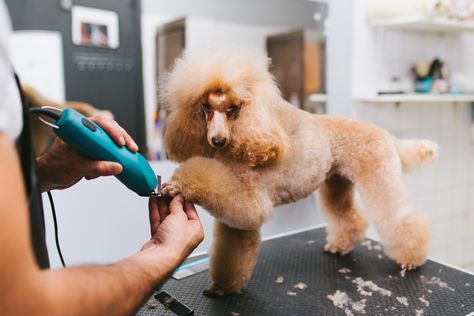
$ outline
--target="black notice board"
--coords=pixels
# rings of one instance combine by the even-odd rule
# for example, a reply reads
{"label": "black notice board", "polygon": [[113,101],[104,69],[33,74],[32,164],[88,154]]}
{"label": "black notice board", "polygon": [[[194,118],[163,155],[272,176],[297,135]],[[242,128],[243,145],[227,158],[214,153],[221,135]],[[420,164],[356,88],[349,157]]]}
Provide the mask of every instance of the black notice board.
{"label": "black notice board", "polygon": [[111,110],[114,114],[116,119],[131,135],[136,141],[142,152],[146,151],[146,136],[141,52],[140,19],[141,13],[140,0],[73,0],[74,5],[113,11],[119,15],[119,36],[120,46],[116,49],[81,46],[77,46],[72,43],[71,24],[71,11],[63,8],[60,0],[5,0],[11,16],[14,30],[47,30],[58,31],[62,33],[65,76],[65,92],[67,101],[82,101],[90,103],[98,107]]}

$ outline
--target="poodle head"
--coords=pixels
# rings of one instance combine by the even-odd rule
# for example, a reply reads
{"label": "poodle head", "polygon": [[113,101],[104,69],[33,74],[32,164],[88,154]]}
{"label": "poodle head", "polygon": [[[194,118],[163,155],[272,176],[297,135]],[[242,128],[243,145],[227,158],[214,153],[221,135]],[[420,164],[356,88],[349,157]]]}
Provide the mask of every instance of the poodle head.
{"label": "poodle head", "polygon": [[226,157],[244,162],[251,166],[263,165],[283,159],[290,148],[288,138],[281,125],[279,117],[280,105],[283,101],[273,77],[268,70],[268,57],[244,51],[228,50],[219,50],[202,53],[187,53],[177,60],[173,68],[162,80],[160,86],[160,103],[166,107],[168,114],[164,131],[165,147],[170,158],[177,161],[183,161],[193,156]]}

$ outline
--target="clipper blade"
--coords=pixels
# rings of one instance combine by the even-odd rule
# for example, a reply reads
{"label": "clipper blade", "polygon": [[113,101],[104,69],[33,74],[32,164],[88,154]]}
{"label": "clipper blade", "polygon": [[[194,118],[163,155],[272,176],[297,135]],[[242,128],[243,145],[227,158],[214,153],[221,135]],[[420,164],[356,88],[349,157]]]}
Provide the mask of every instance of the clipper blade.
{"label": "clipper blade", "polygon": [[157,175],[157,187],[148,195],[151,196],[158,197],[162,197],[163,195],[161,193],[161,176],[159,175]]}

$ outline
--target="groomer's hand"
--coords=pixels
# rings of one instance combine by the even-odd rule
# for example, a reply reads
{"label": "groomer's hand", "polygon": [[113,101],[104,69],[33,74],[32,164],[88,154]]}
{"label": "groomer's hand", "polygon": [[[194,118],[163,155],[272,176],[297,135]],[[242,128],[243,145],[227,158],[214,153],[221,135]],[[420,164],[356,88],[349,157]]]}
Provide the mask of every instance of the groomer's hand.
{"label": "groomer's hand", "polygon": [[169,202],[169,199],[152,197],[149,201],[149,212],[151,231],[151,239],[142,247],[142,251],[152,248],[164,248],[170,256],[176,260],[175,264],[181,263],[197,246],[204,239],[203,229],[198,215],[194,206],[191,202],[185,201],[181,195],[178,195]]}
{"label": "groomer's hand", "polygon": [[[101,176],[107,176],[120,174],[122,170],[122,166],[120,164],[113,162],[91,160],[78,153],[71,147],[59,138],[56,139],[48,151],[36,159],[41,182],[42,192],[54,189],[63,189],[72,186],[84,177],[87,179],[92,179]],[[136,152],[138,147],[129,134],[114,120],[99,115],[89,118],[103,128],[119,146],[125,146],[132,151]]]}

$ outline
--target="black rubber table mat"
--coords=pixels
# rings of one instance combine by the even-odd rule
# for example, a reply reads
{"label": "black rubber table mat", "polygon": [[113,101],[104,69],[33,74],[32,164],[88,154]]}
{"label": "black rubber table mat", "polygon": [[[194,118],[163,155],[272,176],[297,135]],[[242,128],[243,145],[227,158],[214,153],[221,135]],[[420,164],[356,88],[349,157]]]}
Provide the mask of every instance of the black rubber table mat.
{"label": "black rubber table mat", "polygon": [[[205,297],[202,292],[211,282],[208,270],[180,280],[170,279],[158,292],[164,290],[195,311],[195,315],[257,316],[262,315],[356,315],[424,315],[435,316],[466,315],[474,311],[474,276],[470,274],[430,261],[417,270],[407,272],[403,277],[399,266],[385,256],[380,246],[375,242],[368,240],[357,245],[352,252],[344,256],[329,254],[322,251],[325,241],[325,228],[320,228],[263,242],[253,276],[241,295],[219,298]],[[176,315],[153,298],[154,302],[152,307],[145,305],[137,315]],[[338,291],[346,293],[350,300],[346,307],[337,308],[328,297]],[[379,287],[390,291],[391,295],[364,286],[358,291],[357,282],[371,281]],[[308,286],[302,290],[293,286],[301,282]],[[280,284],[275,281],[280,275],[285,280]]]}

